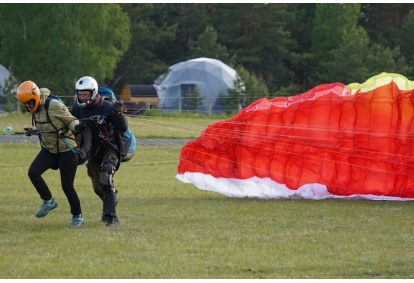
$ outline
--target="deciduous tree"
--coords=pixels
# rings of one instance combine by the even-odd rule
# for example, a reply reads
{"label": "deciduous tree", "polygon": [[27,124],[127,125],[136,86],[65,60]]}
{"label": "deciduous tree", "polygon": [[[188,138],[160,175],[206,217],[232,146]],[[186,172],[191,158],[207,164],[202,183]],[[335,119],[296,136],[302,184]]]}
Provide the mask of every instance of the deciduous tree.
{"label": "deciduous tree", "polygon": [[129,47],[130,39],[129,20],[118,4],[74,4],[61,3],[57,4],[0,4],[0,35],[1,41],[0,60],[13,74],[19,81],[33,80],[41,87],[48,87],[55,93],[62,95],[70,95],[74,93],[74,82],[80,77],[86,75],[93,76],[99,82],[111,77],[122,55]]}

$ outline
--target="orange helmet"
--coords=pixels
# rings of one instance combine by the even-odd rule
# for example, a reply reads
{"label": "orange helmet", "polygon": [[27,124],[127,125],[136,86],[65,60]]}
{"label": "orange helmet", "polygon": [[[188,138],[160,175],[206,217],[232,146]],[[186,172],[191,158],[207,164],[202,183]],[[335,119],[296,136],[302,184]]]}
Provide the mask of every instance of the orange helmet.
{"label": "orange helmet", "polygon": [[37,109],[40,103],[40,91],[38,87],[34,82],[30,81],[24,81],[26,82],[21,83],[17,90],[16,98],[17,98],[19,102],[23,103],[27,103],[29,101],[33,99],[35,102],[33,109],[28,112],[32,113],[36,112]]}

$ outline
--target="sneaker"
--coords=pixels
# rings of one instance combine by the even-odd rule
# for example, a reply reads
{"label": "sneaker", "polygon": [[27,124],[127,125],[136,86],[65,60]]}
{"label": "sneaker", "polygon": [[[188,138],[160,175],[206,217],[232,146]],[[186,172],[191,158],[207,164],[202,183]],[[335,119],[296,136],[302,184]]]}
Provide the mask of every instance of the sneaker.
{"label": "sneaker", "polygon": [[84,220],[82,216],[80,215],[74,216],[76,215],[74,215],[71,221],[70,226],[81,226],[84,222]]}
{"label": "sneaker", "polygon": [[116,215],[115,216],[111,216],[107,215],[107,217],[106,226],[109,227],[119,226],[120,224],[118,219]]}
{"label": "sneaker", "polygon": [[47,203],[47,201],[44,201],[44,202],[41,206],[39,210],[36,214],[36,217],[41,218],[46,216],[49,212],[50,211],[56,208],[58,204],[57,203],[55,200],[56,199],[52,199],[52,203]]}

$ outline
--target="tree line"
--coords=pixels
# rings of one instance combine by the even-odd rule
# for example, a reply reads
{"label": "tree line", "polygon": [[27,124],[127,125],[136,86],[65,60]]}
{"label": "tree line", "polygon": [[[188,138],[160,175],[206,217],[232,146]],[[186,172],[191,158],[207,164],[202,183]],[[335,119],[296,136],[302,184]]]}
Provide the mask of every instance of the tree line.
{"label": "tree line", "polygon": [[244,83],[246,95],[243,101],[243,107],[260,97],[287,96],[303,92],[319,84],[338,82],[344,83],[361,82],[381,72],[399,73],[410,79],[414,77],[414,53],[411,41],[414,28],[414,4],[302,3],[250,3],[246,4],[214,3],[167,4],[157,3],[93,4],[89,3],[31,4],[0,4],[0,63],[10,71],[15,81],[34,80],[40,87],[48,87],[55,93],[63,95],[73,95],[76,78],[89,74],[101,83],[108,84],[117,94],[124,84],[151,84],[173,64],[193,58],[204,57],[218,59],[236,70]]}

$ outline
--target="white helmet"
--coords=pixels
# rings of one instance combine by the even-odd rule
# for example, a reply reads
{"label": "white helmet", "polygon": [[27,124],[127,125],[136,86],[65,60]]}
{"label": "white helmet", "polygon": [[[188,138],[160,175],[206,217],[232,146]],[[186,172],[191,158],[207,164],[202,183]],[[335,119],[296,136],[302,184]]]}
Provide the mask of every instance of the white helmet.
{"label": "white helmet", "polygon": [[[76,82],[76,88],[77,102],[80,107],[84,108],[94,103],[98,96],[98,85],[96,80],[92,77],[88,76],[85,76],[81,78]],[[84,103],[80,101],[78,95],[78,91],[82,91],[84,90],[90,90],[92,94],[90,99],[86,102]]]}

